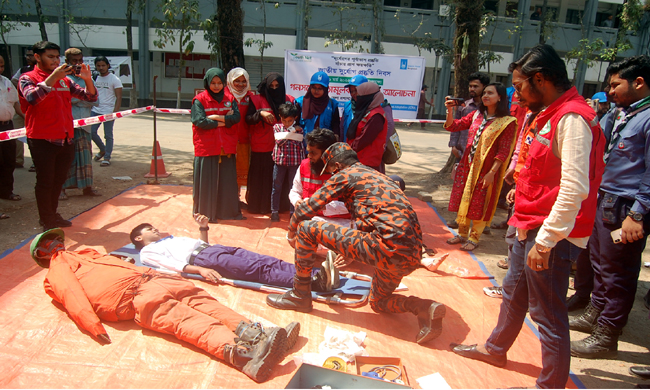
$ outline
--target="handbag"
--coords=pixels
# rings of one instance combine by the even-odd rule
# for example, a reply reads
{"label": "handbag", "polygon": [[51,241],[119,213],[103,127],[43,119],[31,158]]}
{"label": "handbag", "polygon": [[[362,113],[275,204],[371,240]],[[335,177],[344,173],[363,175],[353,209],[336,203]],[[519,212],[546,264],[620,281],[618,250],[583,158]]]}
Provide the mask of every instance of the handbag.
{"label": "handbag", "polygon": [[401,156],[402,153],[400,140],[396,130],[394,130],[393,134],[389,136],[387,141],[385,150],[381,160],[385,163],[389,165],[397,162]]}

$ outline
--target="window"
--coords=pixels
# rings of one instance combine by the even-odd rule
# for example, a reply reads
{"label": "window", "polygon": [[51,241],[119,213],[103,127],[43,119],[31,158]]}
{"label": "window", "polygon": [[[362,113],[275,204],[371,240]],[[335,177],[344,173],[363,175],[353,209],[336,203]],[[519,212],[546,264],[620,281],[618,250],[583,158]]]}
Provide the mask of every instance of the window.
{"label": "window", "polygon": [[583,10],[569,9],[568,8],[565,22],[569,24],[582,24],[582,20],[584,12]]}
{"label": "window", "polygon": [[507,17],[517,17],[518,9],[518,3],[516,2],[507,2],[506,6],[505,15]]}
{"label": "window", "polygon": [[427,9],[432,10],[433,8],[433,0],[411,0],[411,8]]}
{"label": "window", "polygon": [[499,1],[493,1],[487,0],[485,1],[484,2],[484,12],[488,12],[490,11],[494,13],[495,15],[498,13],[498,9]]}

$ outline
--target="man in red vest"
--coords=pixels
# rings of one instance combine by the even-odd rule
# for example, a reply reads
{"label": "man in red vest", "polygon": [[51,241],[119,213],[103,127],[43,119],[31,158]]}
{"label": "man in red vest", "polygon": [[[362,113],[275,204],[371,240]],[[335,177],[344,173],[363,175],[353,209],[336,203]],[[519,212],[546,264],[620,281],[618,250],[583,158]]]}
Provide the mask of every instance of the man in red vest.
{"label": "man in red vest", "polygon": [[[57,212],[59,196],[74,157],[74,131],[71,104],[72,97],[93,102],[97,100],[97,93],[89,66],[85,65],[74,66],[66,64],[60,65],[60,47],[49,41],[41,41],[33,45],[34,56],[37,62],[35,69],[22,74],[19,79],[19,96],[22,110],[25,114],[25,122],[28,144],[36,171],[35,195],[41,223],[46,231],[53,228],[72,226],[71,222],[62,218]],[[75,74],[86,82],[85,90],[65,76]]]}
{"label": "man in red vest", "polygon": [[501,367],[507,364],[507,353],[517,337],[528,312],[538,325],[542,350],[542,369],[536,382],[537,388],[564,388],[568,379],[571,353],[566,299],[571,262],[587,244],[594,223],[598,190],[604,169],[603,156],[606,141],[594,111],[579,94],[568,78],[565,64],[550,45],[538,45],[509,67],[513,75],[513,85],[520,101],[534,111],[540,111],[536,119],[536,133],[517,183],[514,214],[508,224],[517,227],[517,239],[512,250],[510,267],[503,284],[503,299],[497,325],[484,345],[454,345],[454,353]]}

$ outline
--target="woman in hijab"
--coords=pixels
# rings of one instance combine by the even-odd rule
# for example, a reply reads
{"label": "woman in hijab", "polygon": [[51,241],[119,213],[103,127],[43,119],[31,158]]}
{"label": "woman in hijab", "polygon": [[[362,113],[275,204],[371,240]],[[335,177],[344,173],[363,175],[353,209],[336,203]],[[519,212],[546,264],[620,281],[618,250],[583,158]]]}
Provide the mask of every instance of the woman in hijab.
{"label": "woman in hijab", "polygon": [[[234,98],[237,102],[241,117],[245,119],[251,99],[254,95],[250,88],[249,75],[245,69],[238,67],[231,69],[227,76],[227,87],[225,91],[226,96]],[[232,127],[237,131],[238,139],[236,155],[236,161],[237,183],[240,188],[247,185],[248,174],[250,159],[250,144],[249,129],[244,119],[240,121]]]}
{"label": "woman in hijab", "polygon": [[271,214],[271,197],[273,185],[273,171],[274,165],[272,154],[275,144],[273,125],[277,123],[281,123],[278,110],[279,106],[285,103],[293,103],[294,98],[286,94],[283,77],[279,73],[271,72],[258,85],[258,95],[253,95],[245,117],[246,122],[249,127],[251,154],[248,176],[246,199],[248,206],[248,212],[255,214]]}
{"label": "woman in hijab", "polygon": [[303,129],[305,136],[311,132],[315,128],[326,128],[331,130],[338,134],[340,126],[340,119],[337,101],[329,97],[328,93],[329,81],[329,76],[324,72],[317,72],[311,77],[309,89],[305,95],[296,99],[296,104],[301,107],[301,114],[300,125]]}
{"label": "woman in hijab", "polygon": [[193,186],[193,212],[208,216],[211,223],[217,223],[218,219],[230,220],[235,219],[244,219],[240,211],[237,182],[235,156],[237,144],[237,133],[234,127],[241,119],[236,99],[225,95],[226,78],[224,72],[217,68],[211,68],[206,73],[204,80],[204,90],[193,99],[191,115],[194,148],[195,152]]}
{"label": "woman in hijab", "polygon": [[387,135],[387,122],[382,104],[384,101],[384,96],[380,91],[379,86],[373,82],[367,82],[360,84],[357,88],[357,95],[353,118],[347,130],[347,141],[350,145],[357,153],[360,162],[365,165],[384,173],[384,167],[382,159],[385,148]]}

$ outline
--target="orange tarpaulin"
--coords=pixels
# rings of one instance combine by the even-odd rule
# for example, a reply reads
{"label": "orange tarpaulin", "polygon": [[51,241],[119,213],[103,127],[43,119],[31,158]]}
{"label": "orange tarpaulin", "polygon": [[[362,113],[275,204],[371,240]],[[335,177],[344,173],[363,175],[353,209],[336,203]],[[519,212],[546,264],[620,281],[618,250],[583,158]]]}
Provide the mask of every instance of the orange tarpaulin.
{"label": "orange tarpaulin", "polygon": [[[449,343],[485,341],[496,323],[500,300],[486,297],[481,289],[492,284],[472,256],[443,243],[451,235],[432,207],[412,199],[424,232],[424,240],[428,246],[452,254],[440,271],[435,274],[421,268],[403,280],[410,290],[402,293],[438,300],[448,307],[442,336],[423,347],[413,341],[418,330],[416,318],[411,315],[376,314],[367,306],[353,309],[316,303],[311,313],[273,310],[264,303],[265,293],[195,281],[223,303],[251,319],[268,324],[284,325],[291,321],[300,321],[302,325],[301,337],[267,383],[257,384],[243,374],[194,347],[172,337],[140,328],[133,321],[104,324],[113,342],[109,345],[101,345],[77,327],[60,306],[55,304],[44,292],[43,282],[46,272],[32,261],[26,244],[4,255],[0,263],[0,388],[283,388],[298,368],[292,356],[317,351],[327,325],[354,332],[368,332],[364,347],[371,356],[396,356],[402,358],[412,386],[417,387],[416,378],[439,372],[453,388],[505,388],[513,386],[532,386],[541,368],[540,343],[533,330],[525,325],[508,356],[508,365],[502,369],[460,357],[450,352]],[[191,216],[191,187],[141,185],[125,192],[76,217],[71,228],[65,228],[67,248],[71,250],[91,247],[103,252],[115,250],[129,243],[129,231],[140,222],[150,222],[163,231],[179,236],[198,237],[198,230]],[[271,223],[268,217],[249,215],[245,221],[227,221],[212,225],[209,234],[211,242],[240,247],[292,261],[293,251],[285,240],[287,216],[283,214],[283,222]],[[359,271],[368,272],[372,269],[360,267]],[[570,380],[566,386],[576,388]]]}

